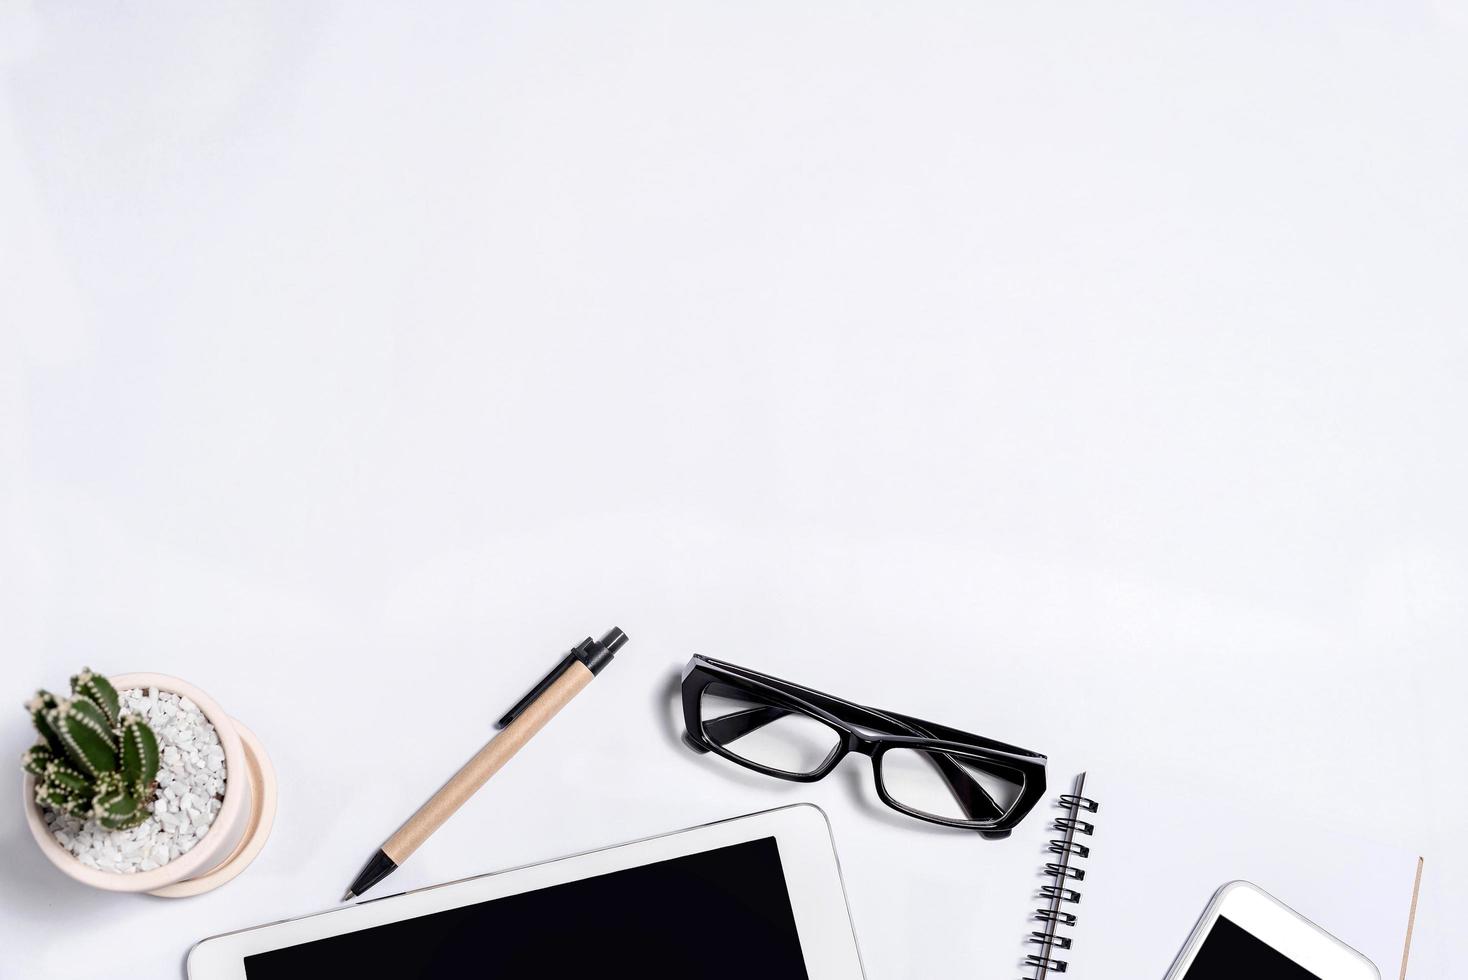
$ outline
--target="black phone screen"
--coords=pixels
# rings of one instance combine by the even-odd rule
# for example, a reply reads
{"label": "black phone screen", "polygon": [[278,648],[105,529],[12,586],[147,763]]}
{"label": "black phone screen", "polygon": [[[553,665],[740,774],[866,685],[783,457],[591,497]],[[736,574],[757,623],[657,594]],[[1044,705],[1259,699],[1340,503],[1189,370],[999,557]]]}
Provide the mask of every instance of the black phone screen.
{"label": "black phone screen", "polygon": [[1214,923],[1183,980],[1239,980],[1246,977],[1252,980],[1322,980],[1317,975],[1305,969],[1274,948],[1222,915]]}

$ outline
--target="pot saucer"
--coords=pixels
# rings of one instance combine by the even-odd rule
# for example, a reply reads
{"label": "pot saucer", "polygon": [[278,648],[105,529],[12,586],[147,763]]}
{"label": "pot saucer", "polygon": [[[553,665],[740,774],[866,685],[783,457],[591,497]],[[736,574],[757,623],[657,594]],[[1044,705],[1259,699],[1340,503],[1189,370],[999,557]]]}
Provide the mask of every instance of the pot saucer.
{"label": "pot saucer", "polygon": [[206,893],[232,880],[250,865],[263,847],[272,829],[277,805],[277,785],[275,771],[263,746],[251,730],[237,720],[233,720],[243,746],[251,795],[251,807],[244,832],[234,848],[219,865],[201,875],[147,892],[151,895],[168,898],[184,898]]}

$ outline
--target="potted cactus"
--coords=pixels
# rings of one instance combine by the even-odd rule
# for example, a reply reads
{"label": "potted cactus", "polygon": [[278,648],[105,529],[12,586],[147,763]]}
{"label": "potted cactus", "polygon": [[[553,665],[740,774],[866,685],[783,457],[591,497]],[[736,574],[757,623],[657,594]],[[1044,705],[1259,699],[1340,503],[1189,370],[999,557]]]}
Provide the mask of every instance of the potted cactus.
{"label": "potted cactus", "polygon": [[93,818],[102,829],[117,831],[138,827],[149,816],[156,793],[160,746],[154,730],[137,716],[121,712],[119,694],[106,678],[86,669],[71,678],[72,700],[61,701],[43,689],[26,705],[41,740],[25,752],[21,767],[36,779],[35,800],[40,806],[82,819]]}
{"label": "potted cactus", "polygon": [[255,857],[268,834],[274,815],[274,775],[267,757],[255,737],[201,691],[176,678],[155,674],[129,674],[109,678],[86,668],[71,678],[71,696],[62,699],[42,689],[25,705],[39,738],[22,756],[27,821],[38,844],[52,863],[75,879],[98,888],[178,897],[204,892],[235,877]]}

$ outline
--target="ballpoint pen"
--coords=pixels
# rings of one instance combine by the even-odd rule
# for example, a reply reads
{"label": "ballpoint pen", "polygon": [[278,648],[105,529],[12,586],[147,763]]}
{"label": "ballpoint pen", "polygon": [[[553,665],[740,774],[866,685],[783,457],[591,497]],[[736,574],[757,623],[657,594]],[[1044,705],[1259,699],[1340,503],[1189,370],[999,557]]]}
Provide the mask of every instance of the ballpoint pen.
{"label": "ballpoint pen", "polygon": [[588,637],[567,654],[554,669],[498,721],[499,732],[373,854],[341,900],[348,901],[361,895],[399,867],[429,837],[533,737],[566,704],[592,681],[627,641],[627,636],[615,626],[599,642]]}

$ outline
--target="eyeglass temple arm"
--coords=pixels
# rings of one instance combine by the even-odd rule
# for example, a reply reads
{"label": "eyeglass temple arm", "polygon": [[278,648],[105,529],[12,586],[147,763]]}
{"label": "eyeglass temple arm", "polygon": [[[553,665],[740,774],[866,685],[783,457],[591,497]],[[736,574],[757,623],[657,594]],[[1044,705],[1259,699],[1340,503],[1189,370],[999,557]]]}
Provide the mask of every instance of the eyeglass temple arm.
{"label": "eyeglass temple arm", "polygon": [[[944,753],[926,752],[924,756],[941,774],[970,820],[996,819],[1004,812],[981,785]],[[704,733],[719,744],[726,745],[791,713],[792,709],[776,705],[766,705],[731,713],[703,723]],[[888,716],[870,709],[859,709],[866,724],[887,723],[887,727],[907,729],[906,734],[934,737],[919,726],[905,720],[892,724],[893,719],[901,716]],[[850,704],[849,708],[861,708]]]}
{"label": "eyeglass temple arm", "polygon": [[[879,711],[832,696],[800,684],[720,661],[709,661],[717,666],[765,684],[787,689],[820,708],[839,716],[843,713],[900,722],[929,737],[958,742],[1025,757],[1043,763],[1046,758],[1043,754],[993,739],[890,711]],[[873,727],[881,727],[867,722],[857,722]]]}
{"label": "eyeglass temple arm", "polygon": [[919,719],[891,712],[884,713],[906,724],[925,730],[933,737],[945,740],[967,743],[993,750],[1034,759],[1038,762],[1044,762],[1046,758],[1043,754],[988,738]]}

